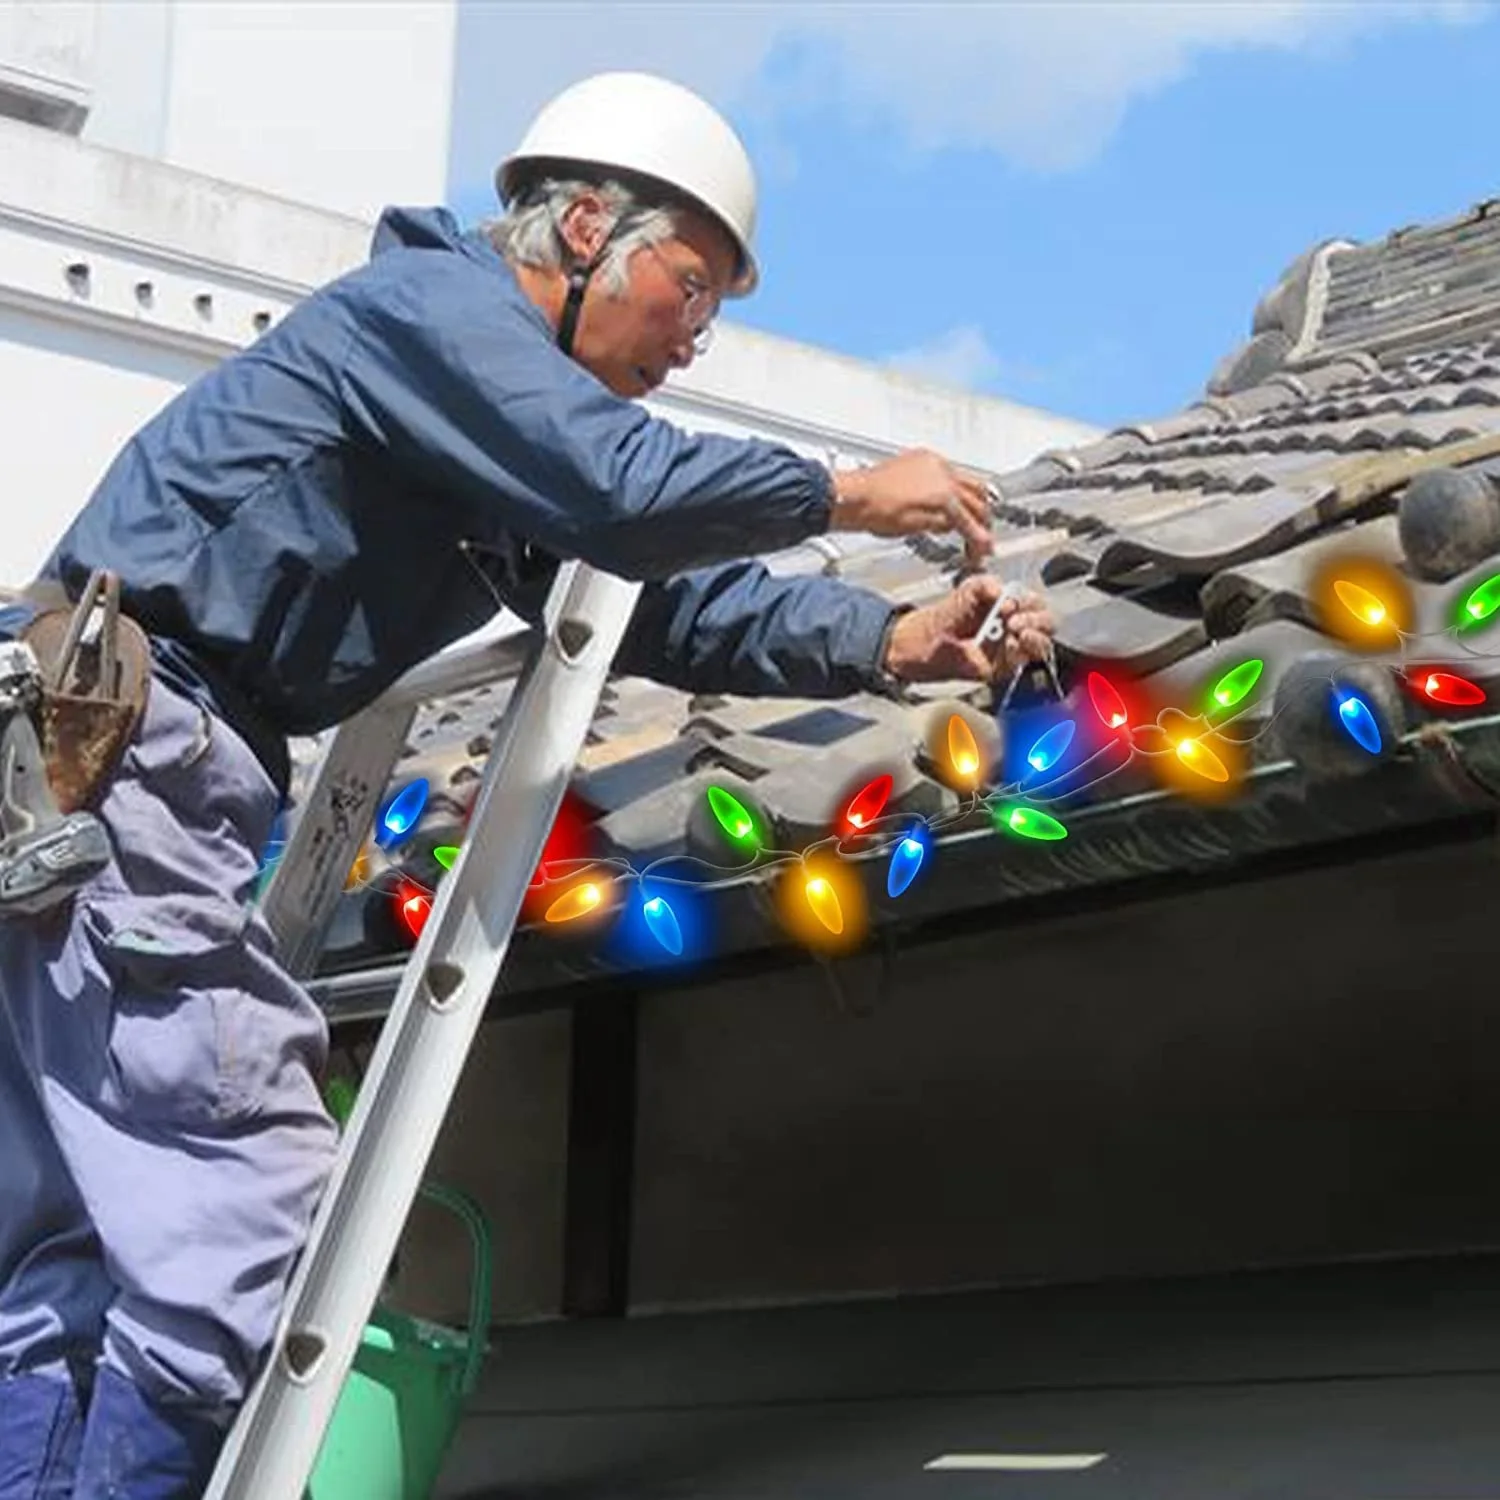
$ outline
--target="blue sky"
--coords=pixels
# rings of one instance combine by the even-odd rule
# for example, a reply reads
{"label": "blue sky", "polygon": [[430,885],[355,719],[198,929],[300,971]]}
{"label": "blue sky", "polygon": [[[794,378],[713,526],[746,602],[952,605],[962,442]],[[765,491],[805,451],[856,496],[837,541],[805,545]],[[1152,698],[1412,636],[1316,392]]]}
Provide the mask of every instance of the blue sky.
{"label": "blue sky", "polygon": [[461,0],[449,202],[467,218],[492,211],[491,167],[544,99],[573,79],[610,66],[661,71],[707,94],[739,127],[760,168],[762,291],[729,313],[737,322],[872,361],[887,362],[1105,426],[1163,415],[1195,399],[1216,361],[1246,337],[1254,304],[1298,253],[1324,238],[1374,239],[1401,225],[1445,219],[1500,191],[1500,140],[1490,103],[1500,71],[1500,7],[1492,3],[1131,3],[884,6],[549,4]]}

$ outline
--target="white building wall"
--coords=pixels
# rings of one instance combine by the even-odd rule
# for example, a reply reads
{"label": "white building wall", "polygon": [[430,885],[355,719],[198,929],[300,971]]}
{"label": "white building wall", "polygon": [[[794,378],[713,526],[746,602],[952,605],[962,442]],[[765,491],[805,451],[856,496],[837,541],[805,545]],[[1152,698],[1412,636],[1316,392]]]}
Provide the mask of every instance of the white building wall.
{"label": "white building wall", "polygon": [[9,95],[8,112],[82,136],[83,140],[337,212],[370,218],[387,202],[440,203],[447,184],[457,0],[0,0],[0,92]]}
{"label": "white building wall", "polygon": [[440,204],[446,191],[456,7],[453,0],[174,0],[170,41],[169,108],[163,155],[171,164],[341,213],[372,219],[386,203]]}
{"label": "white building wall", "polygon": [[158,159],[165,159],[171,86],[173,0],[106,0],[80,8],[92,10],[95,48],[104,65],[93,70],[93,100],[81,130],[82,138],[121,152]]}
{"label": "white building wall", "polygon": [[88,144],[52,131],[0,118],[0,487],[8,525],[0,533],[0,584],[26,581],[131,433],[196,375],[257,336],[314,286],[365,260],[369,224],[285,202]]}
{"label": "white building wall", "polygon": [[0,586],[22,584],[34,575],[65,522],[103,473],[124,439],[210,363],[208,359],[104,329],[74,324],[14,307],[0,306],[0,397],[4,403],[0,483],[6,525],[0,531]]}

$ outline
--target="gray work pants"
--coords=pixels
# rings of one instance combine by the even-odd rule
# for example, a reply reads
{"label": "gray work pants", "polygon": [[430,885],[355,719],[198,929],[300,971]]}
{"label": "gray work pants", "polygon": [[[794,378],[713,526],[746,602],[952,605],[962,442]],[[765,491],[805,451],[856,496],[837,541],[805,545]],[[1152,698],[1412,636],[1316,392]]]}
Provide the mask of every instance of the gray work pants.
{"label": "gray work pants", "polygon": [[289,1276],[332,1162],[337,1134],[317,1091],[327,1047],[326,1023],[308,997],[276,964],[268,929],[250,906],[259,857],[277,809],[274,786],[238,735],[157,681],[141,726],[100,809],[116,854],[111,864],[56,915],[0,922],[0,1379],[20,1372],[57,1373],[101,1358],[155,1402],[185,1403],[212,1417],[227,1414],[243,1398],[269,1343]]}

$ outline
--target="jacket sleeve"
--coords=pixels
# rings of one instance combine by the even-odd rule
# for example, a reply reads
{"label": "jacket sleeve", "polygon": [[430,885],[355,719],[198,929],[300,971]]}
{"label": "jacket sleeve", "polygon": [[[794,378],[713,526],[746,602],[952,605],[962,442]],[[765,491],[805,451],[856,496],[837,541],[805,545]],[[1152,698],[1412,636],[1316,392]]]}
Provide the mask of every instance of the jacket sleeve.
{"label": "jacket sleeve", "polygon": [[616,395],[554,346],[545,322],[499,274],[456,255],[440,255],[364,291],[351,309],[354,334],[340,374],[342,398],[361,437],[382,447],[414,477],[415,487],[496,512],[495,523],[563,558],[577,558],[626,579],[658,579],[705,564],[778,550],[826,530],[832,501],[831,476],[824,467],[769,441],[689,434]]}
{"label": "jacket sleeve", "polygon": [[693,572],[644,588],[614,666],[620,673],[645,676],[693,692],[725,692],[752,696],[840,697],[876,685],[885,629],[896,607],[877,593],[826,577],[773,577],[761,563],[743,562]]}

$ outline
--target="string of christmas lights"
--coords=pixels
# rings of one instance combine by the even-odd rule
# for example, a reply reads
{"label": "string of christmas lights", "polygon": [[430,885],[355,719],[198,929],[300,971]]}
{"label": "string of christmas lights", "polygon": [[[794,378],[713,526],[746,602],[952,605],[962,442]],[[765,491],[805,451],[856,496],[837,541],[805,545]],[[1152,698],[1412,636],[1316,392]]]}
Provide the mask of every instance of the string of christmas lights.
{"label": "string of christmas lights", "polygon": [[[1068,763],[1081,732],[1077,717],[1058,718],[1035,737],[1024,755],[1025,775],[981,793],[984,759],[970,723],[959,713],[951,714],[937,741],[944,754],[936,767],[949,787],[963,794],[955,811],[929,816],[884,813],[895,786],[892,774],[879,774],[842,803],[829,835],[798,851],[767,848],[757,816],[741,799],[719,785],[706,788],[707,806],[729,849],[743,856],[736,864],[718,864],[687,853],[665,856],[638,869],[627,858],[544,859],[533,878],[532,890],[549,896],[540,910],[545,924],[562,927],[617,910],[634,884],[643,925],[662,953],[680,958],[687,949],[683,926],[669,896],[675,890],[709,891],[741,881],[747,874],[780,866],[800,867],[800,909],[818,925],[803,935],[841,937],[851,925],[845,907],[858,894],[840,886],[827,861],[889,850],[884,889],[895,901],[911,887],[928,861],[935,836],[986,809],[996,830],[1026,841],[1055,842],[1068,838],[1068,827],[1047,808],[1103,782],[1137,759],[1171,758],[1208,788],[1230,784],[1239,755],[1274,726],[1278,713],[1244,740],[1226,733],[1246,713],[1265,668],[1264,660],[1250,657],[1216,678],[1198,715],[1163,707],[1152,722],[1134,725],[1121,687],[1100,670],[1088,671],[1085,695],[1104,741],[1075,764]],[[1448,630],[1423,636],[1404,630],[1391,601],[1366,580],[1333,576],[1328,592],[1347,616],[1357,644],[1376,649],[1385,642],[1358,635],[1376,631],[1401,647],[1395,672],[1423,702],[1441,707],[1467,709],[1483,705],[1488,698],[1481,686],[1444,667],[1414,667],[1408,659],[1411,643],[1437,635],[1451,636],[1467,656],[1494,658],[1494,654],[1471,650],[1463,636],[1500,614],[1500,573],[1469,591]],[[1374,757],[1384,744],[1377,714],[1358,690],[1332,675],[1326,681],[1335,722],[1356,746]],[[428,783],[418,779],[400,789],[377,814],[374,843],[389,850],[412,836],[426,806]],[[434,891],[402,872],[393,893],[403,926],[415,941],[431,910]],[[385,872],[371,880],[363,851],[345,888],[379,886]],[[461,850],[451,843],[431,849],[433,859],[450,870]],[[1096,762],[1113,755],[1119,763],[1080,783],[1079,779]],[[664,873],[674,867],[693,867],[707,879]]]}

